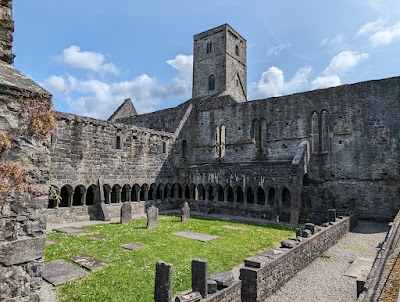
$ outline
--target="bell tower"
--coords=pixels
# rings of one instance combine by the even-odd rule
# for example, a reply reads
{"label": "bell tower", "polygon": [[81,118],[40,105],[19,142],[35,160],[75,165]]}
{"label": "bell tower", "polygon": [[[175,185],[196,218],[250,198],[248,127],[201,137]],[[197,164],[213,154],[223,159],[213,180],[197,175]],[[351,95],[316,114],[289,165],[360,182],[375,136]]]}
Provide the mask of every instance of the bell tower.
{"label": "bell tower", "polygon": [[247,99],[247,68],[246,61],[247,57],[246,40],[242,37],[231,27],[227,24],[225,24],[198,34],[194,36],[193,83],[192,97],[201,97],[218,94],[219,95],[229,95],[238,102],[245,102]]}

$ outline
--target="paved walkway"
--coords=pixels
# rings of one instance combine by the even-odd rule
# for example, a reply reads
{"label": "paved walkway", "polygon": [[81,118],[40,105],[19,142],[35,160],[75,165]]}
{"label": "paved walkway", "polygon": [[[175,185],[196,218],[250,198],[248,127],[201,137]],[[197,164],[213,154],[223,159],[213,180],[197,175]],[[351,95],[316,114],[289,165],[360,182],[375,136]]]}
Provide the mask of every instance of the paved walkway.
{"label": "paved walkway", "polygon": [[379,243],[383,241],[389,228],[387,224],[368,221],[360,221],[358,226],[351,232],[345,235],[340,241],[307,267],[298,273],[277,292],[272,296],[265,300],[265,302],[346,302],[356,301],[356,279],[345,275],[346,271],[354,260],[359,257],[362,257],[374,259],[377,252],[377,247]]}

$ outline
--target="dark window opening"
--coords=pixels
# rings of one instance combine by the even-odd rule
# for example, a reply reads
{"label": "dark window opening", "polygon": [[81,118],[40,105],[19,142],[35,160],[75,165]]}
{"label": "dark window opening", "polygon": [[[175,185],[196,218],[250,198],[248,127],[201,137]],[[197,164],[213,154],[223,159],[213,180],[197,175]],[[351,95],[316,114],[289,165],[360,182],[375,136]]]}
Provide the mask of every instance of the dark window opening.
{"label": "dark window opening", "polygon": [[238,57],[239,55],[239,47],[237,44],[235,47],[235,53]]}
{"label": "dark window opening", "polygon": [[162,153],[166,153],[166,142],[162,142]]}
{"label": "dark window opening", "polygon": [[116,136],[116,141],[115,148],[117,149],[121,149],[121,137],[120,136]]}
{"label": "dark window opening", "polygon": [[187,148],[187,140],[183,140],[182,143],[182,158],[186,158]]}
{"label": "dark window opening", "polygon": [[207,43],[207,54],[212,52],[212,42],[211,41]]}
{"label": "dark window opening", "polygon": [[208,89],[209,91],[214,90],[215,90],[215,77],[214,75],[210,75],[208,81]]}

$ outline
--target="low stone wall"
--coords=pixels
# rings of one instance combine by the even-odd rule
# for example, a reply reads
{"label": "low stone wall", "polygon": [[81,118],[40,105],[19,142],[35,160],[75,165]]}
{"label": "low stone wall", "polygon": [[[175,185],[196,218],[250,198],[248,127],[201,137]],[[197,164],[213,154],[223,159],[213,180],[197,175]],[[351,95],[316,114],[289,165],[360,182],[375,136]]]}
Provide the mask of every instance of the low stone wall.
{"label": "low stone wall", "polygon": [[241,302],[241,289],[242,283],[240,280],[236,282],[231,286],[226,288],[214,294],[208,296],[208,297],[200,300],[203,302]]}
{"label": "low stone wall", "polygon": [[[398,290],[389,288],[390,281],[398,281],[397,273],[395,271],[392,280],[391,279],[392,272],[400,254],[400,211],[393,220],[392,225],[376,257],[372,268],[363,287],[364,291],[360,290],[361,292],[356,302],[379,301],[387,301],[389,296],[394,298]],[[366,280],[359,280],[356,282],[362,282]]]}
{"label": "low stone wall", "polygon": [[259,268],[248,267],[246,266],[240,270],[240,280],[242,280],[242,290],[241,297],[243,302],[254,302],[263,301],[269,296],[281,287],[298,272],[307,266],[329,248],[332,246],[350,230],[352,226],[356,225],[357,218],[356,214],[351,216],[339,219],[330,226],[322,229],[308,238],[304,238],[298,245],[291,249],[281,248],[276,249],[283,253],[274,255],[271,259]]}

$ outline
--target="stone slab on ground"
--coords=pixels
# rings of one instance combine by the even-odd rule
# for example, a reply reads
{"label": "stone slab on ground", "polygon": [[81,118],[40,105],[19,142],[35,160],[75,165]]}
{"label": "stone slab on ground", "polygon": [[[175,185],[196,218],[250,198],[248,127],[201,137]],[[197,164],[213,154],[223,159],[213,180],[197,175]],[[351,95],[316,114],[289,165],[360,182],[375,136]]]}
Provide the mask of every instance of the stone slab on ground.
{"label": "stone slab on ground", "polygon": [[139,244],[134,243],[130,243],[128,244],[120,245],[119,247],[129,250],[138,250],[144,248],[144,246]]}
{"label": "stone slab on ground", "polygon": [[243,231],[247,230],[246,228],[233,226],[228,225],[224,225],[223,227],[222,225],[222,228],[234,230],[239,230]]}
{"label": "stone slab on ground", "polygon": [[217,236],[206,234],[199,233],[190,231],[180,231],[182,232],[173,233],[172,235],[186,238],[200,241],[205,242],[213,240],[220,238]]}
{"label": "stone slab on ground", "polygon": [[70,226],[68,227],[56,228],[52,230],[55,231],[68,234],[74,234],[87,233],[88,231],[84,229],[75,227],[70,227]]}
{"label": "stone slab on ground", "polygon": [[64,260],[55,260],[44,264],[42,276],[46,281],[56,286],[63,284],[67,282],[79,279],[88,276],[89,272],[85,271],[85,270],[74,265]]}
{"label": "stone slab on ground", "polygon": [[361,257],[359,257],[355,259],[355,260],[347,270],[345,274],[345,275],[363,280],[367,280],[366,279],[372,267],[374,260],[372,259]]}
{"label": "stone slab on ground", "polygon": [[99,259],[86,254],[81,254],[70,258],[75,262],[75,263],[86,269],[90,271],[99,269],[107,265],[108,265],[108,263]]}

